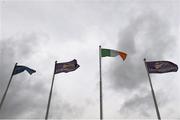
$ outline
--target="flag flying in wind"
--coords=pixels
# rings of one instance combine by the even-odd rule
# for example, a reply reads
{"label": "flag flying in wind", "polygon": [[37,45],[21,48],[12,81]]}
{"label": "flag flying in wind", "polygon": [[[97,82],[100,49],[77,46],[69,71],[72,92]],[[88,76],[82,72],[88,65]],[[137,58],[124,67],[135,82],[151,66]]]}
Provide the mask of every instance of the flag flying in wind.
{"label": "flag flying in wind", "polygon": [[123,52],[115,50],[108,49],[102,48],[101,49],[101,57],[113,57],[120,56],[124,61],[126,58],[127,54]]}
{"label": "flag flying in wind", "polygon": [[146,65],[149,73],[162,73],[173,72],[177,72],[178,68],[179,67],[175,64],[169,61],[149,61],[145,63],[147,64]]}
{"label": "flag flying in wind", "polygon": [[13,75],[15,75],[22,72],[26,70],[30,75],[36,72],[36,71],[30,68],[25,66],[24,66],[19,65],[15,66],[13,73]]}
{"label": "flag flying in wind", "polygon": [[75,71],[78,67],[79,69],[79,65],[77,64],[77,60],[75,59],[69,62],[59,63],[58,62],[55,66],[55,74],[57,74],[62,72],[69,73],[67,72]]}

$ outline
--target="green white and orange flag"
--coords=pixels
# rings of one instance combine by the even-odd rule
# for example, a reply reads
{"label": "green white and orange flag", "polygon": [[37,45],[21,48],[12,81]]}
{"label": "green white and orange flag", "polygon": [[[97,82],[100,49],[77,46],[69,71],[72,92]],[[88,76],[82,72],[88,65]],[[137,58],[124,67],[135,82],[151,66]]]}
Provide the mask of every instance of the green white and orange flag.
{"label": "green white and orange flag", "polygon": [[120,56],[124,61],[126,58],[127,54],[124,52],[110,49],[101,48],[101,57],[113,57]]}

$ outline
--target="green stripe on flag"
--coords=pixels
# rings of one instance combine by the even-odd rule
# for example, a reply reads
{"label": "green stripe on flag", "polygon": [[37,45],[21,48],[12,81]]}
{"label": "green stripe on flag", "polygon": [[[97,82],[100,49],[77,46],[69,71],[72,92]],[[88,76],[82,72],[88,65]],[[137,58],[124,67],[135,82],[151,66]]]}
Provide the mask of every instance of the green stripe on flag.
{"label": "green stripe on flag", "polygon": [[104,57],[112,55],[110,54],[110,50],[108,49],[103,49],[102,47],[101,52],[101,57]]}

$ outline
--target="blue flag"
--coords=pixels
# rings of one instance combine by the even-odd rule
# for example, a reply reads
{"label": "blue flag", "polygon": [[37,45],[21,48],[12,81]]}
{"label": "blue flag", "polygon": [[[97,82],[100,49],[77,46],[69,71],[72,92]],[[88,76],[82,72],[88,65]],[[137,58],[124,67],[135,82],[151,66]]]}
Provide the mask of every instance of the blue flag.
{"label": "blue flag", "polygon": [[73,71],[75,71],[78,67],[79,69],[79,65],[77,64],[77,60],[73,59],[75,60],[69,61],[71,62],[57,63],[55,66],[55,73],[53,74],[57,74],[63,72],[67,73]]}
{"label": "blue flag", "polygon": [[147,64],[146,65],[149,73],[162,73],[173,72],[177,72],[178,68],[179,67],[175,64],[169,61],[149,61],[145,63]]}
{"label": "blue flag", "polygon": [[13,75],[15,75],[22,72],[26,70],[30,75],[36,72],[36,71],[28,67],[24,66],[17,65],[16,67],[15,65],[15,68],[13,72]]}

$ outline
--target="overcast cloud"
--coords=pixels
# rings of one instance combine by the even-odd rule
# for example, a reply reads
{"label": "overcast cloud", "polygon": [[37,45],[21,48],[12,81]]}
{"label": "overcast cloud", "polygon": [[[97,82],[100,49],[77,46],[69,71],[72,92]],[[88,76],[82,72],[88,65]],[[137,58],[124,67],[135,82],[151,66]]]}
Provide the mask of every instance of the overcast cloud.
{"label": "overcast cloud", "polygon": [[[2,97],[13,69],[15,63],[27,66],[36,70],[36,74],[30,75],[25,72],[14,76],[7,95],[0,113],[0,119],[9,118],[25,119],[34,118],[44,118],[46,110],[49,93],[55,61],[64,62],[77,59],[80,68],[73,72],[67,74],[63,73],[55,76],[55,80],[49,118],[66,119],[95,119],[99,118],[99,75],[98,46],[102,44],[102,47],[120,50],[128,53],[127,59],[123,62],[119,57],[113,58],[103,58],[102,60],[104,107],[104,118],[111,119],[145,118],[147,119],[156,118],[156,115],[143,59],[152,60],[169,60],[179,65],[180,64],[179,49],[180,45],[179,38],[179,27],[180,15],[179,11],[180,2],[167,0],[168,1],[109,1],[62,1],[58,0],[54,1],[45,1],[41,0],[37,1],[30,0],[26,1],[16,1],[6,0],[0,2],[1,7],[0,12],[1,13],[0,24],[1,29],[0,34],[0,98]],[[165,119],[180,119],[180,96],[178,96],[180,92],[179,72],[175,73],[171,73],[158,75],[151,75],[152,81],[157,98],[161,117]]]}

